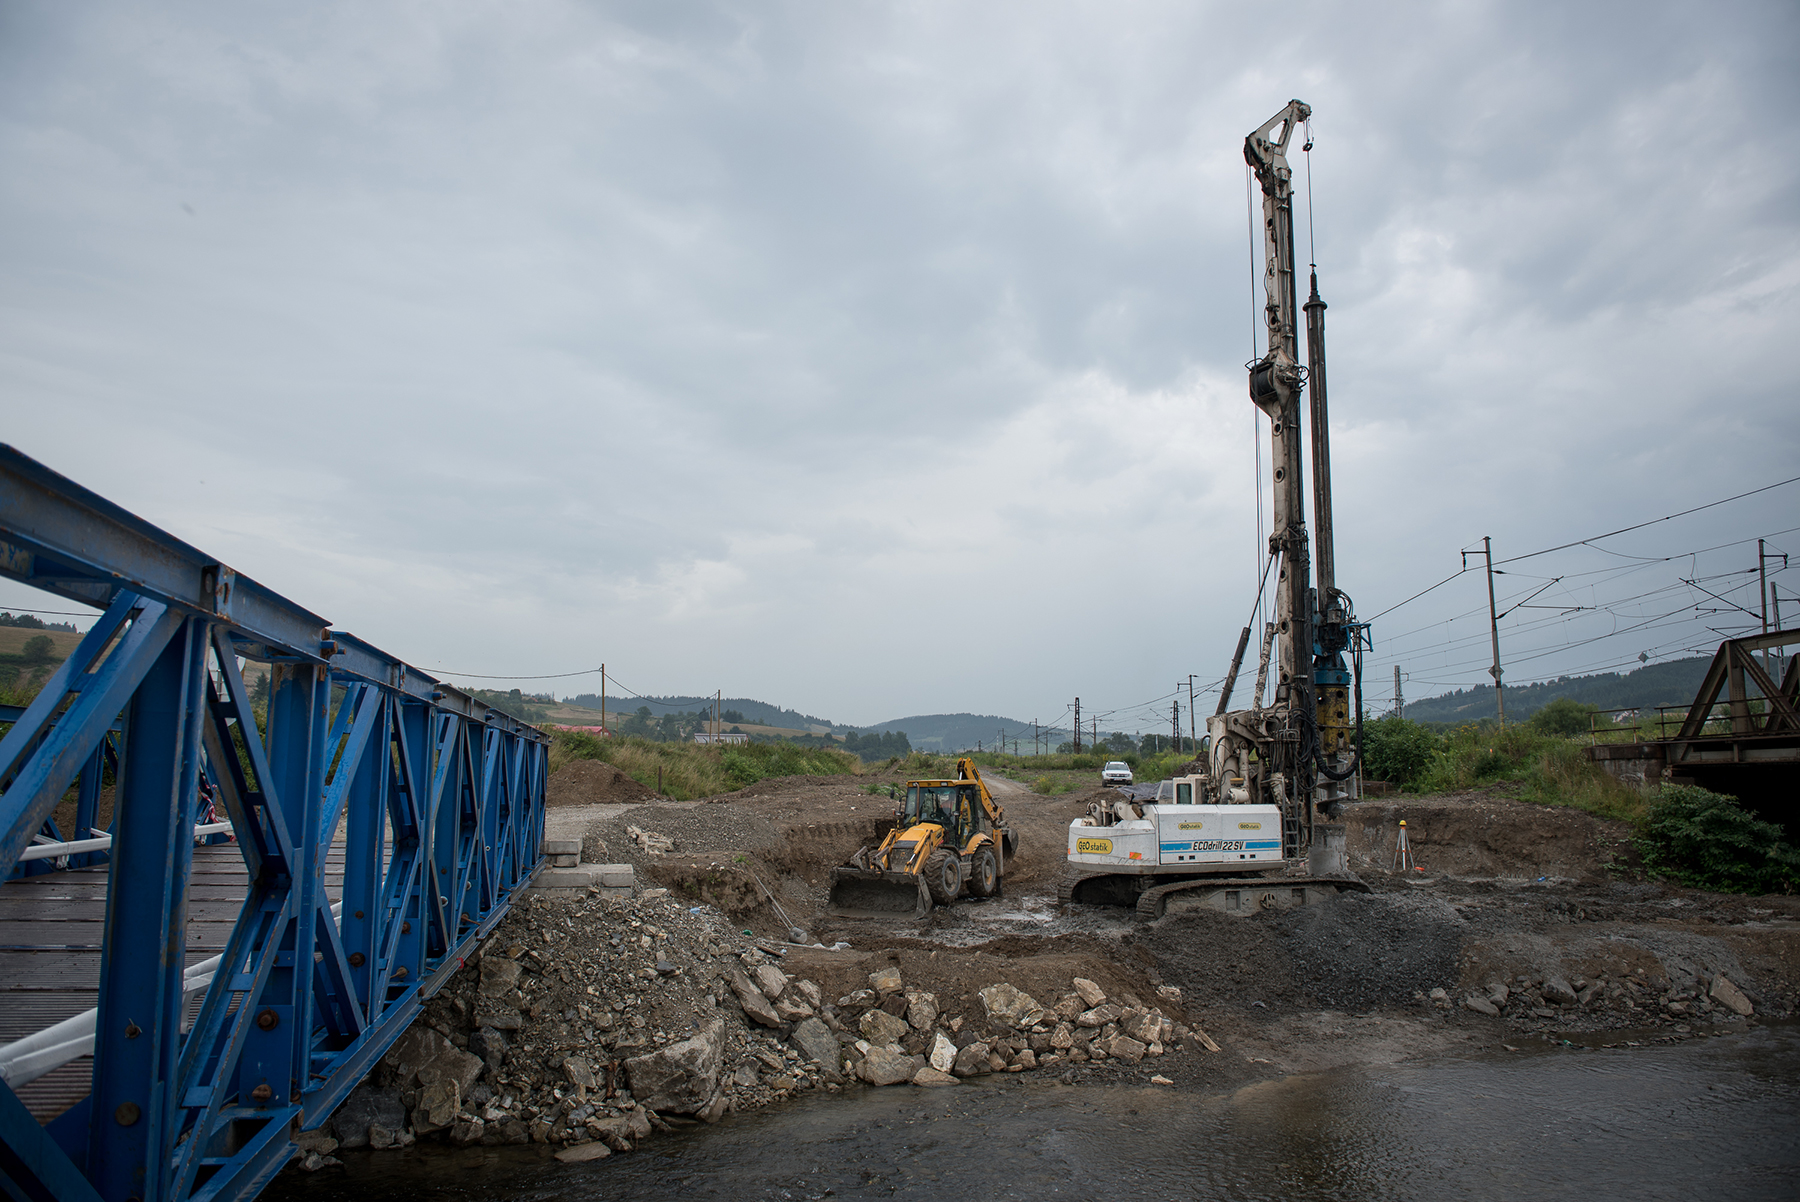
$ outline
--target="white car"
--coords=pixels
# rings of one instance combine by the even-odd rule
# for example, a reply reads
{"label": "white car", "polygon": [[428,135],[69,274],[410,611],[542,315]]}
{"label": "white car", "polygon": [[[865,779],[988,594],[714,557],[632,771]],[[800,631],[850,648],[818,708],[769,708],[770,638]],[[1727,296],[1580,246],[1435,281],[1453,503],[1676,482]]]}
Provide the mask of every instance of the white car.
{"label": "white car", "polygon": [[1103,785],[1128,785],[1133,783],[1133,774],[1128,765],[1120,761],[1111,761],[1104,765],[1101,775]]}

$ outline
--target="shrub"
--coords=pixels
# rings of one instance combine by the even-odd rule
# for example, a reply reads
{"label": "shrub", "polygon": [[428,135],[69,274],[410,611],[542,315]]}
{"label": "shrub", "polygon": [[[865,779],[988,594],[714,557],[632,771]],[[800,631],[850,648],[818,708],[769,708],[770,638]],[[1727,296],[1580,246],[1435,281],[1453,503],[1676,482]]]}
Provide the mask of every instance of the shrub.
{"label": "shrub", "polygon": [[1384,780],[1403,788],[1417,783],[1423,778],[1442,745],[1442,741],[1435,733],[1415,722],[1391,715],[1364,725],[1362,749],[1364,773],[1369,779]]}
{"label": "shrub", "polygon": [[1650,805],[1637,845],[1647,868],[1689,886],[1723,892],[1756,893],[1793,892],[1800,884],[1800,851],[1784,841],[1782,827],[1759,819],[1742,807],[1736,798],[1691,786],[1665,786],[1659,798]]}

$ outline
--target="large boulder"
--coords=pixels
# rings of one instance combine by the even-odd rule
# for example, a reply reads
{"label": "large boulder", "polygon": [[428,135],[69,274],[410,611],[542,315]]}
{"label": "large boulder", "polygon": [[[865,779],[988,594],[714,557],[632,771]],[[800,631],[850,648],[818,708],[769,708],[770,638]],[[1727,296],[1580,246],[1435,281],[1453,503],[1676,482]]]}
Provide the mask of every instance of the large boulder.
{"label": "large boulder", "polygon": [[835,1083],[841,1081],[841,1049],[836,1037],[818,1017],[809,1017],[796,1024],[789,1041],[801,1054],[809,1059],[818,1061],[821,1066],[821,1073],[827,1080]]}
{"label": "large boulder", "polygon": [[957,1053],[957,1049],[954,1043],[939,1031],[934,1037],[928,1056],[930,1067],[940,1072],[949,1072],[954,1065]]}
{"label": "large boulder", "polygon": [[692,1037],[643,1056],[625,1060],[624,1065],[634,1100],[650,1110],[689,1115],[704,1108],[717,1095],[724,1043],[724,1021],[715,1018],[703,1031]]}
{"label": "large boulder", "polygon": [[481,1058],[487,1067],[496,1071],[502,1066],[509,1043],[502,1031],[491,1026],[483,1025],[469,1035],[468,1050],[471,1054]]}
{"label": "large boulder", "polygon": [[1742,1017],[1748,1017],[1754,1013],[1754,1006],[1739,988],[1725,976],[1719,975],[1714,979],[1709,994],[1713,1001]]}
{"label": "large boulder", "polygon": [[727,981],[747,1016],[756,1022],[769,1027],[779,1027],[783,1023],[768,999],[741,969],[733,968],[727,974]]}
{"label": "large boulder", "polygon": [[1105,1003],[1107,999],[1105,992],[1098,984],[1090,980],[1076,977],[1073,981],[1073,986],[1088,1008],[1096,1007]]}
{"label": "large boulder", "polygon": [[420,1024],[416,1024],[405,1032],[383,1058],[383,1062],[393,1070],[403,1086],[416,1082],[424,1087],[439,1079],[455,1081],[459,1094],[466,1094],[479,1077],[484,1066],[480,1058],[456,1047],[438,1031]]}
{"label": "large boulder", "polygon": [[461,1107],[461,1098],[456,1082],[448,1078],[436,1078],[421,1089],[418,1104],[413,1113],[413,1129],[422,1134],[447,1128],[457,1120]]}
{"label": "large boulder", "polygon": [[872,1048],[859,1067],[858,1074],[870,1085],[884,1086],[909,1082],[925,1066],[923,1058],[892,1052],[884,1048]]}
{"label": "large boulder", "polygon": [[990,1021],[1016,1027],[1028,1027],[1042,1021],[1045,1015],[1044,1007],[1029,996],[1008,983],[1003,982],[983,988],[978,993]]}
{"label": "large boulder", "polygon": [[922,991],[906,991],[907,1002],[905,1017],[908,1023],[914,1029],[922,1032],[931,1031],[940,1013],[935,994]]}
{"label": "large boulder", "polygon": [[580,1091],[579,1097],[586,1098],[586,1091],[598,1087],[589,1062],[584,1057],[572,1056],[564,1059],[562,1067],[568,1082]]}
{"label": "large boulder", "polygon": [[503,996],[516,987],[522,971],[520,963],[502,956],[483,955],[481,962],[479,991],[482,996],[491,998]]}
{"label": "large boulder", "polygon": [[502,1031],[519,1031],[525,1026],[525,1016],[517,1007],[495,1003],[483,1005],[478,1004],[476,1020],[480,1025]]}
{"label": "large boulder", "polygon": [[760,964],[754,968],[752,976],[760,991],[771,1001],[778,1000],[789,984],[787,978],[778,968],[768,964]]}
{"label": "large boulder", "polygon": [[987,1044],[982,1042],[975,1042],[964,1047],[957,1053],[951,1071],[956,1077],[968,1077],[987,1074],[992,1071],[989,1058],[990,1050]]}
{"label": "large boulder", "polygon": [[1541,990],[1542,998],[1550,1004],[1560,1006],[1574,1005],[1577,1000],[1577,993],[1562,976],[1553,975],[1544,981]]}
{"label": "large boulder", "polygon": [[381,1089],[365,1082],[349,1095],[333,1115],[330,1122],[332,1130],[341,1147],[350,1148],[366,1146],[370,1143],[370,1126],[378,1126],[390,1131],[397,1131],[405,1127],[405,1109],[396,1088]]}
{"label": "large boulder", "polygon": [[1085,1028],[1100,1028],[1111,1022],[1117,1021],[1121,1012],[1119,1007],[1112,1003],[1105,1003],[1099,1006],[1083,1012],[1076,1019],[1076,1025]]}
{"label": "large boulder", "polygon": [[883,1046],[900,1042],[911,1030],[906,1020],[877,1009],[865,1012],[859,1020],[858,1029],[864,1039],[877,1046]]}
{"label": "large boulder", "polygon": [[902,980],[900,970],[896,967],[885,967],[870,973],[868,978],[872,989],[878,994],[883,995],[899,992],[902,988]]}
{"label": "large boulder", "polygon": [[789,991],[774,1003],[774,1009],[780,1018],[788,1022],[796,1022],[815,1015],[814,1008],[804,1003],[797,991]]}
{"label": "large boulder", "polygon": [[1128,1017],[1121,1015],[1120,1024],[1124,1033],[1147,1045],[1160,1040],[1163,1021],[1161,1014],[1154,1011],[1138,1011]]}

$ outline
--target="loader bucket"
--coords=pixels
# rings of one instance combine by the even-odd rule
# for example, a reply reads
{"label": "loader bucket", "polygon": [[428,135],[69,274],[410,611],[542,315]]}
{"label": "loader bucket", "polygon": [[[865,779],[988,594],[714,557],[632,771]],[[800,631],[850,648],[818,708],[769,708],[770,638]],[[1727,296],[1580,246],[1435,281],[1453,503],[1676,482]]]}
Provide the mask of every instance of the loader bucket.
{"label": "loader bucket", "polygon": [[833,870],[828,910],[832,915],[850,917],[923,917],[932,910],[933,902],[922,877],[908,873],[841,867]]}

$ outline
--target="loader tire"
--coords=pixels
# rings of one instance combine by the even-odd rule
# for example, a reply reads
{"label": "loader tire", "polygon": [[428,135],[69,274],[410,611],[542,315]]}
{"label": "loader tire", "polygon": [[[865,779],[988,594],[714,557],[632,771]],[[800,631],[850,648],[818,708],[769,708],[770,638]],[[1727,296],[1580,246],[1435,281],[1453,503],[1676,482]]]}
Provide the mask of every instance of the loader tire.
{"label": "loader tire", "polygon": [[927,859],[923,873],[928,890],[934,903],[938,905],[949,905],[961,891],[961,868],[959,856],[952,849],[940,848]]}
{"label": "loader tire", "polygon": [[975,853],[972,859],[969,887],[970,893],[974,896],[983,898],[992,897],[1000,892],[1000,875],[998,865],[992,848],[984,847]]}

